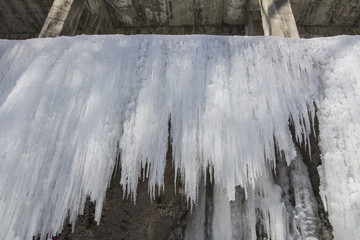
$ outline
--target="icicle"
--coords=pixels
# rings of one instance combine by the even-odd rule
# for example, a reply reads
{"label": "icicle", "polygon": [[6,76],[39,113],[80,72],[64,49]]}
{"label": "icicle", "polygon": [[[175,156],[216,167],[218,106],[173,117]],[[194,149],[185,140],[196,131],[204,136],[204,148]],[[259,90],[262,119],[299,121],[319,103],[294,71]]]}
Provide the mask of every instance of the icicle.
{"label": "icicle", "polygon": [[[0,41],[0,147],[0,213],[4,220],[0,227],[0,239],[29,238],[39,233],[43,236],[60,232],[68,213],[72,224],[81,213],[87,196],[96,203],[96,220],[100,221],[102,205],[120,145],[121,184],[134,201],[141,170],[147,165],[146,176],[149,180],[149,192],[152,198],[163,185],[168,143],[168,121],[171,114],[171,132],[174,166],[180,173],[188,199],[193,204],[197,202],[199,187],[208,167],[213,168],[212,181],[228,198],[236,200],[236,186],[243,188],[251,210],[251,223],[256,218],[251,206],[259,206],[269,238],[284,239],[285,228],[278,188],[266,182],[271,178],[270,166],[275,167],[275,145],[279,152],[283,152],[288,165],[297,156],[288,125],[292,121],[297,139],[307,143],[311,127],[309,113],[313,117],[315,101],[320,111],[320,135],[324,161],[324,178],[327,184],[323,190],[328,199],[330,218],[335,223],[339,222],[334,218],[336,211],[329,206],[344,199],[334,193],[331,177],[340,175],[333,164],[339,160],[347,173],[344,194],[349,195],[354,207],[358,205],[357,167],[349,168],[358,157],[357,134],[358,110],[350,110],[350,116],[342,118],[353,132],[349,132],[340,125],[334,131],[330,128],[347,109],[341,102],[331,102],[331,98],[347,100],[351,109],[357,109],[358,70],[354,67],[358,61],[359,38],[341,38],[352,57],[336,56],[329,63],[327,49],[339,40],[301,40],[297,39],[194,36],[81,36],[73,38],[37,39],[26,41]],[[359,223],[358,215],[351,214],[351,204],[341,208],[355,223]],[[347,89],[337,85],[338,75],[345,76]],[[338,226],[336,232],[342,239],[345,234]],[[324,89],[324,100],[320,97]],[[253,239],[255,229],[251,228]]]}

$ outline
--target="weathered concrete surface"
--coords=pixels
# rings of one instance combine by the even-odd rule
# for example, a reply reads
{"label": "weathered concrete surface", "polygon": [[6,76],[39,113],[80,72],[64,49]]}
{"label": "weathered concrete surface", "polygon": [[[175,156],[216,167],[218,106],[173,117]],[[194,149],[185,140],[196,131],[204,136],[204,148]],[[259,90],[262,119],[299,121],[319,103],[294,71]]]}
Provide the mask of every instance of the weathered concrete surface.
{"label": "weathered concrete surface", "polygon": [[27,38],[36,37],[40,31],[43,24],[50,9],[52,4],[52,0],[2,0],[0,3],[0,38],[17,39],[23,39]]}
{"label": "weathered concrete surface", "polygon": [[246,21],[246,17],[248,1],[240,0],[224,0],[223,4],[224,8],[224,11],[223,15],[224,17],[223,22],[227,24],[234,25],[238,25],[240,24],[245,25]]}
{"label": "weathered concrete surface", "polygon": [[169,19],[170,19],[167,14],[167,1],[163,0],[144,1],[141,5],[139,1],[111,0],[106,0],[105,2],[107,6],[113,23],[115,28],[126,27],[135,27],[158,26],[162,24],[162,23],[168,25]]}
{"label": "weathered concrete surface", "polygon": [[53,4],[50,10],[43,26],[39,35],[39,38],[48,37],[54,37],[62,35],[67,35],[71,36],[75,34],[78,24],[78,22],[85,6],[85,0],[54,0]]}
{"label": "weathered concrete surface", "polygon": [[260,36],[264,35],[264,33],[262,25],[262,18],[260,9],[259,0],[249,0],[248,4],[247,15],[245,30],[246,31],[246,35],[251,36],[261,35]]}
{"label": "weathered concrete surface", "polygon": [[33,38],[37,38],[38,36],[38,32],[34,32],[36,33],[0,33],[0,39],[4,39],[19,40],[23,40]]}
{"label": "weathered concrete surface", "polygon": [[334,25],[337,26],[341,25],[344,26],[353,26],[357,25],[359,28],[360,20],[360,0],[306,0],[308,1],[300,0],[290,0],[295,18],[298,25],[315,26],[321,25],[322,26]]}
{"label": "weathered concrete surface", "polygon": [[298,30],[301,38],[310,38],[327,36],[346,35],[360,35],[360,27],[348,26],[350,27],[344,26],[298,26]]}
{"label": "weathered concrete surface", "polygon": [[298,38],[299,34],[297,30],[296,23],[294,18],[289,0],[259,0],[260,7],[262,18],[262,24],[265,36],[274,36],[289,37],[293,37]]}
{"label": "weathered concrete surface", "polygon": [[212,1],[202,0],[187,1],[179,0],[156,0],[149,2],[121,1],[112,0],[106,1],[112,19],[115,19],[114,24],[117,33],[126,34],[195,34],[235,35],[244,35],[247,1],[245,0],[216,0]]}
{"label": "weathered concrete surface", "polygon": [[142,27],[180,26],[227,25],[244,25],[245,23],[247,0],[176,0],[164,0],[140,1],[106,0],[107,5],[115,28],[134,27]]}
{"label": "weathered concrete surface", "polygon": [[116,33],[113,26],[106,6],[104,0],[55,0],[42,29],[38,37],[54,37],[62,35],[66,35],[71,36],[81,34],[107,34]]}
{"label": "weathered concrete surface", "polygon": [[116,33],[112,23],[106,6],[104,0],[87,0],[76,30],[76,35],[83,34],[111,34]]}
{"label": "weathered concrete surface", "polygon": [[173,26],[153,27],[135,28],[137,27],[119,28],[115,29],[116,33],[129,35],[132,34],[168,34],[172,35],[189,34],[200,34],[223,35],[245,35],[245,27],[242,25],[227,25],[225,26],[204,25],[200,26]]}
{"label": "weathered concrete surface", "polygon": [[[135,34],[139,33],[146,34],[208,34],[231,35],[245,35],[245,27],[247,35],[263,35],[260,10],[258,0],[150,0],[146,1],[128,0],[86,0],[85,10],[74,15],[75,19],[69,20],[67,24],[63,24],[65,31],[59,35],[120,33],[125,34]],[[305,37],[322,36],[331,36],[339,34],[360,34],[360,0],[289,0],[300,35]],[[52,4],[53,0],[13,0],[0,2],[0,38],[17,39],[31,38],[37,35],[43,26]],[[99,11],[95,13],[89,6],[93,6],[92,2],[100,3]],[[287,15],[286,11],[280,8],[279,15]],[[287,2],[284,0],[265,0],[273,2]],[[79,0],[61,0],[70,2]],[[57,24],[53,20],[52,25]]]}
{"label": "weathered concrete surface", "polygon": [[360,0],[309,0],[305,1],[301,0],[290,0],[292,7],[294,16],[296,20],[299,32],[302,37],[311,37],[332,36],[344,34],[360,34]]}
{"label": "weathered concrete surface", "polygon": [[[219,25],[222,23],[223,19],[223,13],[227,13],[225,9],[221,9],[225,6],[224,5],[222,0],[207,1],[199,0],[195,0],[194,13],[195,16],[194,20],[194,24],[195,26],[202,25]],[[230,19],[226,19],[229,21],[233,20],[231,17]],[[227,17],[225,16],[224,16],[225,19]],[[229,15],[231,14],[229,11]],[[236,15],[235,18],[237,17]]]}

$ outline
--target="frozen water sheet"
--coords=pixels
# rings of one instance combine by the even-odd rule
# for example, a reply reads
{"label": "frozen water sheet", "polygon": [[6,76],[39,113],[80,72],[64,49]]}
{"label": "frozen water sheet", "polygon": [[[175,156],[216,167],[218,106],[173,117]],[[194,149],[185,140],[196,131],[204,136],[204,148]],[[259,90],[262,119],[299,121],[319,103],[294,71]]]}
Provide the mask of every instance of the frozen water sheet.
{"label": "frozen water sheet", "polygon": [[[68,214],[72,223],[82,211],[87,197],[96,202],[96,221],[100,220],[102,206],[117,154],[121,153],[121,183],[135,199],[138,179],[145,164],[151,196],[162,187],[168,139],[168,123],[170,119],[174,165],[180,172],[190,204],[196,202],[200,184],[208,165],[214,169],[213,181],[222,194],[217,200],[235,199],[235,186],[242,186],[247,196],[269,184],[263,181],[271,178],[269,169],[275,166],[275,147],[284,153],[288,165],[296,155],[288,125],[291,120],[298,141],[307,141],[312,119],[315,115],[314,102],[319,106],[320,129],[325,135],[320,135],[324,160],[323,191],[327,198],[330,216],[335,229],[342,226],[330,205],[348,197],[332,194],[335,190],[332,181],[341,182],[352,198],[352,203],[359,207],[359,171],[357,145],[359,138],[356,134],[359,92],[353,88],[358,85],[360,74],[349,73],[353,68],[343,68],[333,71],[343,58],[328,60],[328,47],[337,44],[349,50],[359,48],[359,37],[309,40],[256,37],[174,36],[80,36],[71,38],[41,39],[22,41],[0,41],[0,191],[0,212],[2,219],[0,226],[0,239],[28,239],[40,233],[42,237],[59,233]],[[332,105],[326,99],[338,98],[338,90],[331,91],[336,84],[339,74],[344,74],[344,81],[351,81],[349,88],[341,89],[354,110],[344,123],[354,125],[351,143],[341,124],[336,125],[337,140],[346,141],[345,148],[337,143],[332,144],[327,117],[333,117],[345,110],[345,105],[340,106],[337,113],[330,111]],[[352,175],[326,171],[328,164],[335,164],[333,158],[348,162],[343,166],[348,172],[353,165]],[[279,194],[265,192],[263,196],[269,196],[263,210],[268,212],[269,204],[280,202]],[[359,224],[359,216],[351,205],[344,207],[344,218],[350,217]],[[286,226],[277,225],[276,229],[270,229],[272,237],[280,239]],[[354,51],[348,60],[353,66],[360,65],[358,53]],[[284,225],[283,209],[272,213]]]}

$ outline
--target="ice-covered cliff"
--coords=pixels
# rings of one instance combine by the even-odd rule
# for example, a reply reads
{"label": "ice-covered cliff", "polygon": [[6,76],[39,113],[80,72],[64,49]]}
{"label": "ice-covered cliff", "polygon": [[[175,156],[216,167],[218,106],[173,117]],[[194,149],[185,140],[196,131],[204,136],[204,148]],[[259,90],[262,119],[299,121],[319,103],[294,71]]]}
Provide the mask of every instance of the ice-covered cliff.
{"label": "ice-covered cliff", "polygon": [[[0,239],[30,239],[39,233],[43,237],[59,234],[69,213],[71,224],[82,211],[88,195],[96,204],[95,219],[99,222],[106,190],[115,164],[115,157],[120,153],[121,183],[135,202],[139,178],[142,174],[149,178],[150,198],[162,189],[169,133],[173,151],[172,161],[182,180],[186,196],[195,216],[203,200],[202,186],[208,168],[213,169],[211,180],[214,184],[213,233],[203,235],[200,228],[190,230],[191,234],[218,239],[256,239],[259,220],[265,235],[272,239],[309,239],[318,237],[316,231],[309,226],[316,224],[316,207],[306,168],[293,142],[289,125],[293,126],[297,141],[307,144],[314,125],[315,103],[318,110],[320,146],[323,164],[319,168],[321,179],[321,194],[337,239],[354,239],[360,235],[360,169],[360,135],[360,37],[343,37],[307,40],[260,37],[171,36],[80,36],[71,38],[41,39],[22,41],[0,41],[0,216]],[[292,169],[291,174],[282,175],[275,159],[280,159]],[[287,203],[288,179],[294,184],[294,204]]]}

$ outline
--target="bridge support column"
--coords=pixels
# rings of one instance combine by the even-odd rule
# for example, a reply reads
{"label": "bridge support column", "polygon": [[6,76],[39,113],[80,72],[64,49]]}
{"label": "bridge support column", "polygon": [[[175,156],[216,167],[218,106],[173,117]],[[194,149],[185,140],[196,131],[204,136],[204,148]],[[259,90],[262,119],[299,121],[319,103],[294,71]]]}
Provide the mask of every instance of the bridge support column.
{"label": "bridge support column", "polygon": [[299,35],[289,0],[259,0],[260,9],[262,17],[262,23],[265,36],[275,36],[288,37],[299,38]]}
{"label": "bridge support column", "polygon": [[53,4],[50,10],[40,33],[38,37],[40,38],[49,37],[54,37],[62,35],[71,35],[69,36],[75,35],[78,23],[85,5],[85,0],[54,0]]}

